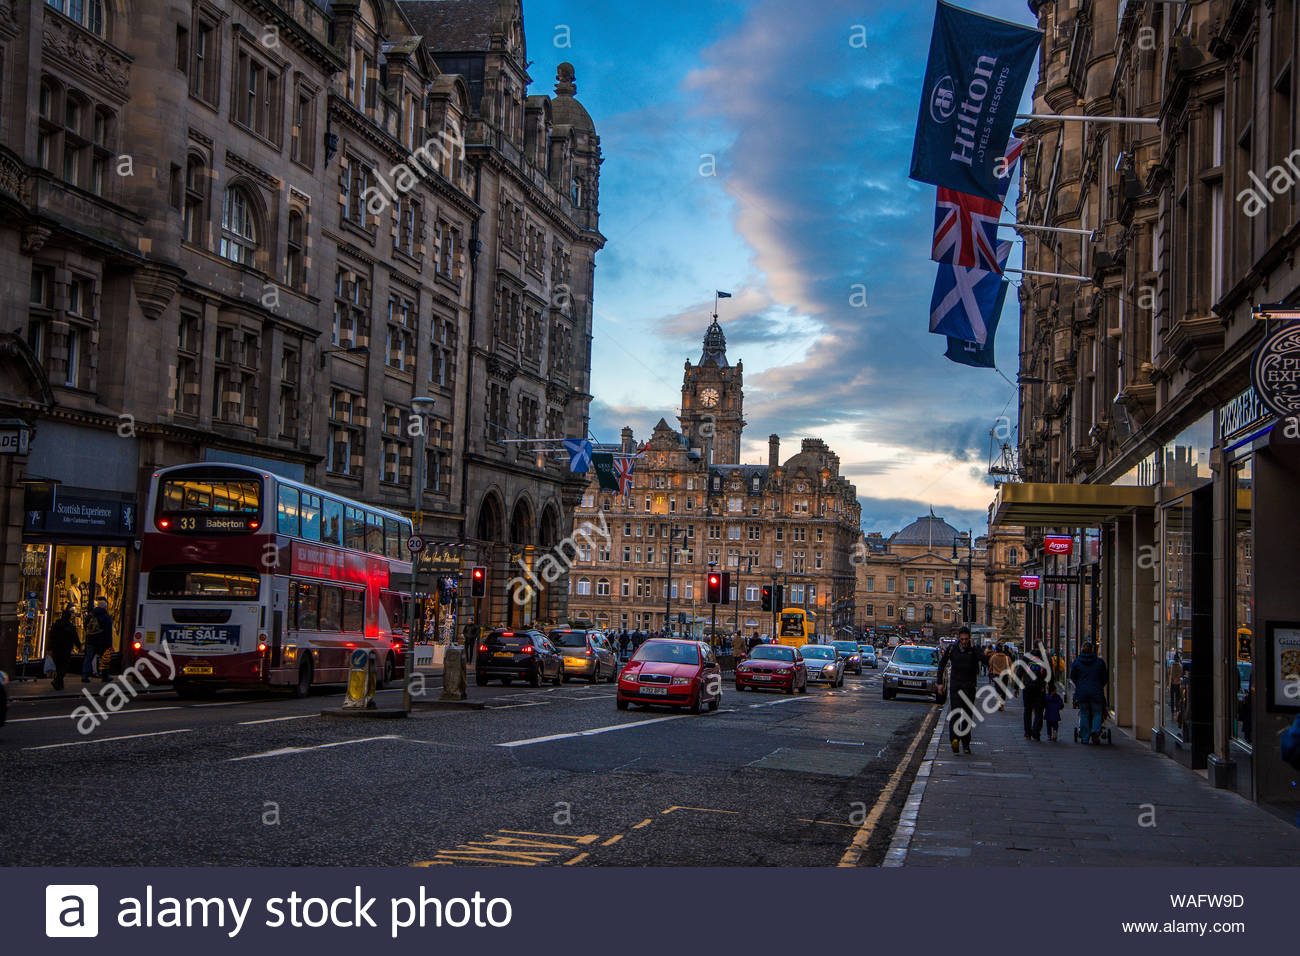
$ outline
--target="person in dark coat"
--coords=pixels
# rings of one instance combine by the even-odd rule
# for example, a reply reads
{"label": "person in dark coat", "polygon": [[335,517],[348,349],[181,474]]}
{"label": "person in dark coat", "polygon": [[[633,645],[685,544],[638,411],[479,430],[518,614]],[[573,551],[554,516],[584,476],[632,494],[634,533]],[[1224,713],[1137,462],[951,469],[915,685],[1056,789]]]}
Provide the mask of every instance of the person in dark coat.
{"label": "person in dark coat", "polygon": [[[963,626],[959,629],[957,643],[948,645],[939,663],[937,689],[941,695],[946,689],[949,696],[949,710],[948,714],[949,734],[953,753],[971,753],[971,742],[974,725],[977,721],[975,700],[977,683],[984,655],[983,650],[973,645],[970,628]],[[950,668],[950,672],[945,675],[945,668]]]}
{"label": "person in dark coat", "polygon": [[65,676],[70,667],[70,659],[80,639],[74,621],[74,607],[67,605],[58,620],[51,626],[48,637],[48,650],[55,666],[55,672],[52,685],[55,690],[63,689]]}
{"label": "person in dark coat", "polygon": [[624,660],[628,659],[629,655],[629,648],[631,644],[631,639],[626,631],[624,631],[621,636],[620,641],[621,655]]}
{"label": "person in dark coat", "polygon": [[1103,660],[1096,655],[1094,645],[1089,642],[1084,644],[1070,671],[1070,679],[1074,684],[1074,698],[1080,712],[1079,735],[1080,743],[1100,744],[1100,732],[1106,708],[1106,690],[1108,682],[1108,670]]}
{"label": "person in dark coat", "polygon": [[1024,730],[1026,739],[1041,740],[1046,698],[1047,670],[1032,658],[1027,657],[1028,667],[1023,687],[1022,700],[1024,711]]}
{"label": "person in dark coat", "polygon": [[[96,600],[96,607],[87,615],[82,670],[82,682],[87,683],[98,673],[100,656],[113,646],[113,623],[107,609],[107,600],[101,597]],[[110,678],[106,667],[101,674],[105,683]]]}

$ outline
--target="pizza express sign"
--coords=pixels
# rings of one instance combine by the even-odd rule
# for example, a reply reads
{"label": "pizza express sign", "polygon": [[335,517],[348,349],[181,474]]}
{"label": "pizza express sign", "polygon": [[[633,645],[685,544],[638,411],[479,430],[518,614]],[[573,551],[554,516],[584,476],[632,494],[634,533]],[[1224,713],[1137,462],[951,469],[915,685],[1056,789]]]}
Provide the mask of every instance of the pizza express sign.
{"label": "pizza express sign", "polygon": [[1288,323],[1267,337],[1256,352],[1252,366],[1252,383],[1260,401],[1283,419],[1300,415],[1300,321]]}

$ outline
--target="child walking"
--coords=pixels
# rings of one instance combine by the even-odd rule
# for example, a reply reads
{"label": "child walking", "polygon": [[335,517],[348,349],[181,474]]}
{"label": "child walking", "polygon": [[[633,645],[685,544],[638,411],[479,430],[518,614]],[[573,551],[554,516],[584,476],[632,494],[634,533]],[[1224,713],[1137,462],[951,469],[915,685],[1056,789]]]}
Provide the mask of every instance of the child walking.
{"label": "child walking", "polygon": [[1047,695],[1044,702],[1044,717],[1048,734],[1048,739],[1054,741],[1058,739],[1058,734],[1061,712],[1065,702],[1056,688],[1056,681],[1051,681],[1048,686]]}

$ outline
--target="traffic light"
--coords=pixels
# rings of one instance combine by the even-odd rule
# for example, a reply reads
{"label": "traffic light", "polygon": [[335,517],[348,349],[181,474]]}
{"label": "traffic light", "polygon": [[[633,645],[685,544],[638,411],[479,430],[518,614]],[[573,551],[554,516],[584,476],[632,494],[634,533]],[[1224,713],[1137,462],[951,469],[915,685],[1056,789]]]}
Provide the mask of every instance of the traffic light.
{"label": "traffic light", "polygon": [[483,566],[473,566],[471,572],[471,596],[477,598],[486,596],[487,579],[486,574],[487,569]]}
{"label": "traffic light", "polygon": [[773,609],[773,587],[765,584],[761,589],[761,610],[765,612],[771,612]]}
{"label": "traffic light", "polygon": [[722,596],[723,590],[722,583],[723,577],[721,573],[715,572],[709,572],[707,577],[706,600],[708,604],[716,604],[723,603]]}
{"label": "traffic light", "polygon": [[719,603],[726,604],[731,603],[730,572],[720,572],[721,582],[720,581],[721,600]]}

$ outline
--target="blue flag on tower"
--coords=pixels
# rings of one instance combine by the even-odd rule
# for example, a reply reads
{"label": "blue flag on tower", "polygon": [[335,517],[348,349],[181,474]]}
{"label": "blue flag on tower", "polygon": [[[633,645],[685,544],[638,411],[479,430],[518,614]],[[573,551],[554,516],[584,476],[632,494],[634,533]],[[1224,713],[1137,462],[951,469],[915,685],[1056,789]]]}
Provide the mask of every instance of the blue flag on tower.
{"label": "blue flag on tower", "polygon": [[914,143],[909,178],[990,200],[998,199],[1000,163],[1043,34],[1039,30],[957,8],[940,0],[937,6]]}
{"label": "blue flag on tower", "polygon": [[[983,346],[991,340],[990,329],[996,327],[998,315],[1005,299],[1005,282],[998,272],[940,264],[932,297],[930,327],[931,332]],[[999,267],[1004,269],[1012,243],[1003,241],[997,249]]]}
{"label": "blue flag on tower", "polygon": [[592,446],[590,440],[584,439],[564,439],[563,444],[570,457],[570,467],[571,473],[585,473],[589,471],[592,463]]}

